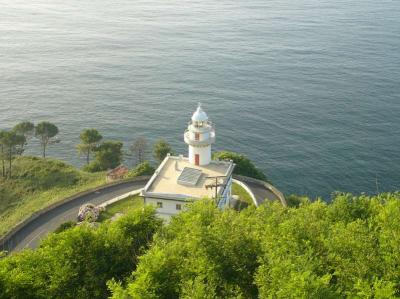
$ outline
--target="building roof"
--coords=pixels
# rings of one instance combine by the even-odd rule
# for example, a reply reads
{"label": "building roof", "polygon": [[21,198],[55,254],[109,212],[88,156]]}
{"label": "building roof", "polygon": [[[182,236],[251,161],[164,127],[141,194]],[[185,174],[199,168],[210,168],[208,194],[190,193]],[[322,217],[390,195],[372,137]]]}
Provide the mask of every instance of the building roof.
{"label": "building roof", "polygon": [[[177,157],[168,155],[161,164],[142,192],[142,196],[149,197],[171,199],[177,200],[198,199],[206,197],[213,198],[215,195],[215,189],[210,188],[206,189],[206,185],[214,183],[215,185],[215,180],[207,179],[207,177],[226,176],[226,178],[220,178],[219,183],[223,181],[226,182],[231,176],[233,171],[234,165],[232,161],[212,161],[209,165],[203,166],[196,166],[190,163],[188,159],[181,156]],[[195,173],[201,170],[201,176],[194,178],[196,182],[188,183],[182,182],[182,173],[185,168],[185,172]],[[223,188],[218,187],[218,194],[222,194]],[[177,182],[179,178],[181,182]]]}
{"label": "building roof", "polygon": [[129,170],[126,166],[122,165],[121,165],[117,167],[108,171],[107,172],[107,176],[122,176],[126,174]]}
{"label": "building roof", "polygon": [[194,113],[192,117],[192,121],[197,122],[201,122],[209,120],[207,115],[203,110],[200,103],[199,104],[197,109]]}

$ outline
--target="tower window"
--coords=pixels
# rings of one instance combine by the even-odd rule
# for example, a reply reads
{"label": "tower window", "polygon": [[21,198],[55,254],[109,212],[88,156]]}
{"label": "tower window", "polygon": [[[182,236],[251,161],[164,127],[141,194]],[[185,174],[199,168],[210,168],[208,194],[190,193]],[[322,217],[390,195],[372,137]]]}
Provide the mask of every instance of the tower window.
{"label": "tower window", "polygon": [[199,133],[195,133],[195,140],[198,141],[200,140],[200,134]]}
{"label": "tower window", "polygon": [[162,208],[163,207],[163,203],[161,202],[157,202],[157,208]]}

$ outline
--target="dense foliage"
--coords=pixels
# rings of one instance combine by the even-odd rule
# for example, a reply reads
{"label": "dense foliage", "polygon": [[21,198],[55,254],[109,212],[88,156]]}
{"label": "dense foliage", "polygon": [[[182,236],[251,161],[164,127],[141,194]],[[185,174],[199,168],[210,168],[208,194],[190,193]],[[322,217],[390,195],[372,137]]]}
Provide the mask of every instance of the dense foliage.
{"label": "dense foliage", "polygon": [[94,151],[95,155],[94,160],[85,166],[84,170],[92,172],[104,171],[105,170],[112,169],[120,165],[122,161],[123,157],[122,146],[123,148],[123,143],[118,141],[106,141],[97,146]]}
{"label": "dense foliage", "polygon": [[284,208],[278,203],[268,204],[257,209],[249,208],[239,213],[232,210],[219,211],[211,202],[198,202],[187,212],[179,215],[156,237],[152,247],[140,260],[138,267],[126,285],[110,283],[115,298],[393,298],[400,295],[400,194],[387,194],[370,198],[366,196],[337,195],[331,204],[318,201],[313,203],[304,202],[297,208]]}
{"label": "dense foliage", "polygon": [[80,139],[81,143],[77,145],[77,149],[80,154],[85,156],[86,158],[86,164],[89,164],[90,160],[90,154],[96,149],[103,137],[102,136],[96,129],[85,129],[80,135]]}
{"label": "dense foliage", "polygon": [[140,176],[144,176],[151,175],[154,173],[155,169],[148,161],[144,161],[144,162],[136,166],[134,169],[130,170],[126,176],[127,178],[131,178]]}
{"label": "dense foliage", "polygon": [[251,162],[245,155],[233,152],[224,151],[218,152],[213,154],[213,158],[216,160],[232,160],[236,165],[234,170],[234,174],[246,176],[262,180],[267,180],[266,175]]}
{"label": "dense foliage", "polygon": [[138,257],[148,246],[154,233],[160,226],[160,220],[155,217],[153,209],[147,207],[130,212],[112,223],[107,222],[94,229],[87,225],[78,226],[50,236],[41,245],[37,250],[27,250],[0,260],[0,298],[105,298],[110,294],[105,283],[111,279],[124,279],[136,266]]}
{"label": "dense foliage", "polygon": [[168,143],[164,140],[158,140],[154,146],[153,155],[157,162],[160,163],[162,162],[167,155],[168,153],[173,154],[172,149]]}

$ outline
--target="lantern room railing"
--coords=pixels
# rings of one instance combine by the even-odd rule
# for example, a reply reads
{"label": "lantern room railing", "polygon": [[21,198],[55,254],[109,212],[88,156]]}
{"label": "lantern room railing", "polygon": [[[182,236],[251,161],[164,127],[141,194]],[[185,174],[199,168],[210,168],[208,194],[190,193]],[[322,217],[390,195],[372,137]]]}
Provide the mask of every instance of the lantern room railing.
{"label": "lantern room railing", "polygon": [[190,131],[187,129],[184,134],[184,139],[185,143],[186,143],[193,146],[206,146],[211,144],[215,142],[216,136],[215,137],[215,132],[213,129],[210,133],[210,137],[208,139],[204,140],[197,140],[190,138]]}

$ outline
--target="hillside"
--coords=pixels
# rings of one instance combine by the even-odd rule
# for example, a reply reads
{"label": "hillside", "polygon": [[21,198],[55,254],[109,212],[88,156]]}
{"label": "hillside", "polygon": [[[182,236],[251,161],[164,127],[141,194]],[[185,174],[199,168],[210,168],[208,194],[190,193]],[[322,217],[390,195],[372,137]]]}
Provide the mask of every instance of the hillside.
{"label": "hillside", "polygon": [[296,207],[284,207],[278,203],[268,203],[258,208],[250,207],[240,212],[229,209],[221,211],[210,200],[199,201],[173,219],[169,225],[162,225],[149,207],[132,210],[114,222],[106,221],[97,228],[81,225],[57,234],[51,234],[37,250],[29,250],[11,255],[0,260],[0,298],[108,298],[208,298],[396,298],[400,292],[400,267],[399,263],[400,233],[400,193],[372,196],[353,196],[349,194],[337,194],[331,203],[301,199]]}
{"label": "hillside", "polygon": [[13,162],[14,168],[12,179],[6,179],[0,178],[0,235],[2,235],[20,221],[26,218],[34,212],[75,193],[101,185],[105,183],[105,176],[103,172],[94,174],[81,171],[72,166],[58,160],[46,159],[35,157],[19,157]]}

